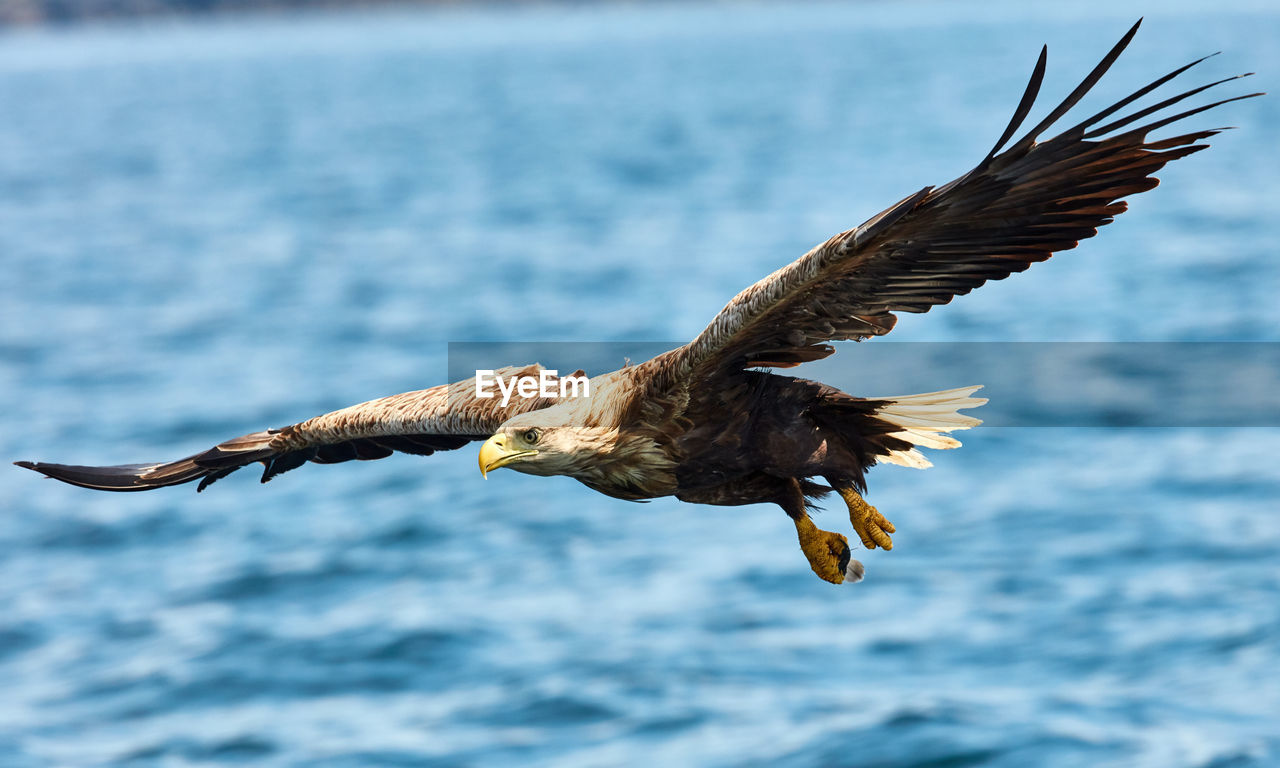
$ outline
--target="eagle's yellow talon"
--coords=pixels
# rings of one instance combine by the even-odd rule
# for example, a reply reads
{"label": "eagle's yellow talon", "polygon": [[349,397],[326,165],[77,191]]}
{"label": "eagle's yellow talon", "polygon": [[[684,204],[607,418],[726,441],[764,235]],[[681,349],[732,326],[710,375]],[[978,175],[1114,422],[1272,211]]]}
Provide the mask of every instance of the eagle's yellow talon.
{"label": "eagle's yellow talon", "polygon": [[837,489],[848,506],[852,526],[867,549],[874,549],[878,545],[887,551],[893,549],[893,543],[888,534],[896,532],[896,528],[874,507],[867,503],[857,491],[851,488]]}
{"label": "eagle's yellow talon", "polygon": [[837,584],[843,583],[848,575],[855,573],[859,579],[862,571],[859,563],[850,560],[851,555],[846,536],[817,528],[810,518],[804,516],[794,519],[801,548],[807,558],[812,569],[818,576],[826,581]]}

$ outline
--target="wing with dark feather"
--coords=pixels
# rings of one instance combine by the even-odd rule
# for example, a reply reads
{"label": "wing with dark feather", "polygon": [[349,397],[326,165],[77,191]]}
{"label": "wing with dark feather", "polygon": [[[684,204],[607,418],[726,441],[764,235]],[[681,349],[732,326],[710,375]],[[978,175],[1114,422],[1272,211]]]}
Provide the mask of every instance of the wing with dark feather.
{"label": "wing with dark feather", "polygon": [[[171,462],[107,466],[82,466],[20,461],[15,464],[80,487],[114,491],[141,491],[199,480],[197,491],[240,468],[256,462],[264,465],[261,482],[308,462],[325,464],[385,458],[395,452],[423,455],[459,448],[469,442],[490,437],[504,421],[518,414],[547,407],[558,401],[550,398],[512,398],[504,408],[499,398],[476,398],[474,379],[374,400],[323,415],[287,427],[252,433],[229,440],[201,453]],[[508,367],[495,372],[505,380],[539,377],[542,367]]]}
{"label": "wing with dark feather", "polygon": [[[943,186],[919,190],[855,229],[841,233],[738,294],[694,341],[653,361],[653,376],[672,386],[720,371],[763,366],[787,367],[829,355],[835,350],[822,342],[866,338],[889,333],[896,321],[895,312],[923,312],[992,280],[998,280],[1078,244],[1127,208],[1121,198],[1151,189],[1159,183],[1151,174],[1170,162],[1208,147],[1202,141],[1223,129],[1202,130],[1149,142],[1150,132],[1222,104],[1262,94],[1236,96],[1168,115],[1171,106],[1234,77],[1194,88],[1104,124],[1108,118],[1204,59],[1169,73],[1095,115],[1042,142],[1039,137],[1066,114],[1098,82],[1139,29],[1136,23],[1084,80],[1050,115],[1005,149],[1030,111],[1044,74],[1047,53],[1043,49],[1027,89],[1000,141],[974,170]],[[1129,127],[1156,113],[1162,114],[1149,122]]]}

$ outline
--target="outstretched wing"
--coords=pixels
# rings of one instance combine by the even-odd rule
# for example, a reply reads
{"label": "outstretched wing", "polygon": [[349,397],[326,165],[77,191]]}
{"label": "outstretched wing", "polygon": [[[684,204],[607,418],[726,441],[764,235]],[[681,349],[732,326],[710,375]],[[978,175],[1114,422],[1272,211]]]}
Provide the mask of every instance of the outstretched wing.
{"label": "outstretched wing", "polygon": [[1154,188],[1159,181],[1151,175],[1167,163],[1208,147],[1202,141],[1222,129],[1204,130],[1148,142],[1149,132],[1216,106],[1261,94],[1237,96],[1130,126],[1231,78],[1200,86],[1106,123],[1108,118],[1203,60],[1183,66],[1052,138],[1040,142],[1039,136],[1064,116],[1101,78],[1138,31],[1136,23],[1082,83],[1040,123],[1002,152],[1032,108],[1044,73],[1047,50],[1043,50],[1019,106],[999,142],[974,170],[943,186],[921,189],[853,230],[841,233],[738,294],[691,343],[653,360],[652,374],[665,384],[677,386],[719,371],[768,366],[787,367],[829,355],[835,350],[822,342],[866,338],[888,333],[897,321],[894,312],[923,312],[992,280],[998,280],[1078,244],[1128,207],[1120,198]]}
{"label": "outstretched wing", "polygon": [[[81,466],[21,461],[15,464],[80,487],[114,491],[140,491],[199,480],[197,491],[240,468],[255,462],[264,464],[261,482],[309,462],[324,464],[385,458],[395,452],[423,455],[459,448],[469,442],[490,437],[505,420],[522,413],[547,407],[558,401],[551,398],[512,398],[504,408],[499,398],[477,398],[473,379],[377,399],[326,414],[287,427],[252,433],[229,440],[201,453],[171,462],[109,466]],[[495,371],[504,380],[532,378],[537,382],[543,369],[537,365],[510,367]]]}

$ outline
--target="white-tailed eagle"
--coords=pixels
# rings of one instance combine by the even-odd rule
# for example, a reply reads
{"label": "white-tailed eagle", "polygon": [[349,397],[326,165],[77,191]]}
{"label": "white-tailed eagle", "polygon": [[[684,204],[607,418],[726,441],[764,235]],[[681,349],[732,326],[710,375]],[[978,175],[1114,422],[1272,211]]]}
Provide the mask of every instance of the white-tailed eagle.
{"label": "white-tailed eagle", "polygon": [[[590,397],[482,399],[471,380],[374,400],[281,428],[247,434],[178,461],[102,467],[23,462],[18,465],[74,485],[110,491],[138,491],[198,481],[197,491],[251,462],[264,464],[263,481],[304,464],[376,459],[398,452],[427,455],[481,441],[479,460],[483,473],[503,466],[534,475],[566,475],[612,497],[633,500],[670,496],[689,502],[724,505],[776,502],[794,520],[802,550],[815,573],[829,582],[859,581],[863,572],[842,534],[817,529],[807,513],[807,501],[834,491],[847,503],[853,528],[866,547],[890,549],[894,526],[862,499],[865,471],[881,461],[914,467],[929,466],[917,447],[944,449],[960,445],[946,433],[980,423],[960,411],[986,402],[972,396],[978,387],[879,399],[858,398],[820,383],[768,372],[831,355],[831,341],[865,339],[889,333],[899,312],[922,312],[1075,246],[1127,208],[1122,199],[1158,185],[1152,174],[1169,162],[1207,148],[1203,141],[1222,129],[1206,129],[1153,140],[1149,133],[1222,104],[1260,94],[1236,96],[1178,111],[1172,107],[1233,77],[1191,89],[1142,108],[1125,109],[1204,59],[1178,68],[1101,111],[1043,138],[1101,78],[1135,35],[1137,23],[1076,88],[1036,126],[1012,140],[1033,106],[1046,67],[1043,49],[1024,94],[997,145],[972,170],[947,184],[920,189],[859,226],[833,237],[735,296],[692,342],[649,360],[590,379]],[[508,379],[539,378],[543,371],[536,365],[497,372]]]}

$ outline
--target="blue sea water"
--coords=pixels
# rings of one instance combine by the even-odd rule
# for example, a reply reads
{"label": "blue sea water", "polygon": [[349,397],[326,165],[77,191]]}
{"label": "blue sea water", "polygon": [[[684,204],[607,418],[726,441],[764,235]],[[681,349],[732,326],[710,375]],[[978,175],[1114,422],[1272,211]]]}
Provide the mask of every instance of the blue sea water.
{"label": "blue sea water", "polygon": [[[243,471],[197,496],[189,486],[143,494],[97,494],[0,467],[0,766],[50,766],[998,766],[1218,768],[1280,764],[1280,428],[1087,429],[1006,427],[975,429],[925,473],[888,466],[872,472],[870,499],[898,525],[895,550],[864,553],[866,582],[837,588],[810,574],[786,517],[774,507],[718,508],[609,500],[571,481],[498,472],[482,483],[473,451],[300,469],[263,486]],[[240,434],[446,379],[448,342],[687,340],[739,289],[915,189],[954,178],[982,157],[1004,127],[1042,42],[1051,44],[1045,102],[1066,93],[1140,14],[1149,16],[1130,50],[1083,109],[1091,111],[1184,62],[1221,48],[1188,85],[1249,70],[1261,75],[1227,91],[1280,90],[1280,12],[1271,3],[785,3],[503,7],[150,22],[0,35],[0,457],[100,464],[178,458]],[[1082,248],[897,326],[901,341],[1276,341],[1280,320],[1280,102],[1272,95],[1194,119],[1196,126],[1237,125],[1209,150],[1161,172],[1165,183]],[[818,524],[848,532],[842,512],[830,508]]]}

